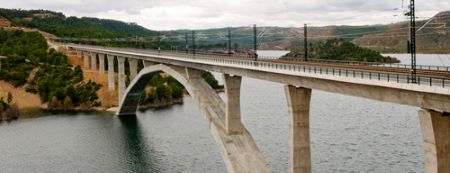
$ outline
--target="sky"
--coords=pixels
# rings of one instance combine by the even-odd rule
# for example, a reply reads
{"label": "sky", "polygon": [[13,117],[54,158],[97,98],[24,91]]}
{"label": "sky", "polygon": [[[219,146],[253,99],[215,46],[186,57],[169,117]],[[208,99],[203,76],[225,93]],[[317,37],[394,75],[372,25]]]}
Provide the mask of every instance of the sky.
{"label": "sky", "polygon": [[[254,24],[261,26],[300,27],[305,23],[315,26],[338,25],[357,25],[384,24],[402,21],[406,19],[402,14],[406,11],[409,4],[409,0],[404,0],[403,5],[401,0],[120,0],[6,0],[0,0],[0,8],[43,9],[61,12],[67,16],[88,17],[94,17],[119,20],[127,22],[135,22],[149,29],[156,30],[191,29],[200,29],[230,27],[250,26]],[[429,18],[441,11],[450,10],[450,0],[416,0],[417,15],[421,19]]]}

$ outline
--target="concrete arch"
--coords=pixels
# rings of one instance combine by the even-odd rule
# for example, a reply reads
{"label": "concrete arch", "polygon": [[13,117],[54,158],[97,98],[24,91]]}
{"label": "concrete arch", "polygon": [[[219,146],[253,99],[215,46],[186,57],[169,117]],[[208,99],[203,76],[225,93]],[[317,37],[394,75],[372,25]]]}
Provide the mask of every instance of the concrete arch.
{"label": "concrete arch", "polygon": [[200,71],[181,67],[160,64],[147,67],[141,70],[134,80],[131,81],[124,94],[120,103],[117,115],[121,116],[128,115],[134,115],[136,112],[140,97],[143,91],[145,86],[149,81],[152,74],[158,72],[164,72],[170,75],[183,85],[190,94],[197,98],[198,93],[198,89],[202,89],[202,91],[205,95],[209,95],[214,104],[218,104],[221,108],[225,108],[225,104],[221,98],[202,80]]}
{"label": "concrete arch", "polygon": [[141,95],[152,74],[153,73],[162,71],[170,75],[182,84],[194,99],[208,124],[210,131],[218,146],[225,163],[228,172],[233,173],[267,173],[271,172],[268,166],[250,133],[243,127],[242,133],[234,134],[228,134],[226,128],[226,104],[219,96],[204,80],[201,76],[201,71],[183,67],[159,64],[147,67],[141,70],[126,90],[119,105],[118,116],[126,116],[135,115]]}

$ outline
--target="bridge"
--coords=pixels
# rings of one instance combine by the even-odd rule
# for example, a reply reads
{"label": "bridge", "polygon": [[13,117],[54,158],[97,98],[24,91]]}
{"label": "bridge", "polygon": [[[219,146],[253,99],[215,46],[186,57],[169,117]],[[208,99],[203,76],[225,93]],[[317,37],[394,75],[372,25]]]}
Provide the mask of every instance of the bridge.
{"label": "bridge", "polygon": [[[135,115],[141,94],[152,73],[164,72],[170,75],[180,82],[194,99],[208,124],[210,131],[218,146],[224,160],[228,172],[243,173],[265,173],[271,171],[251,135],[246,129],[241,121],[240,104],[240,89],[242,77],[246,77],[275,82],[284,84],[289,114],[289,173],[311,173],[311,155],[310,132],[310,102],[312,90],[317,90],[365,98],[379,101],[414,106],[422,109],[418,112],[423,139],[426,173],[450,173],[450,73],[448,67],[428,66],[419,66],[417,73],[417,83],[411,83],[410,71],[408,65],[391,65],[372,63],[340,62],[312,60],[307,62],[297,60],[266,58],[262,57],[257,60],[251,57],[241,56],[227,56],[154,51],[150,50],[124,49],[70,44],[60,44],[70,52],[84,59],[84,68],[106,73],[105,66],[106,62],[110,90],[118,90],[120,103],[117,115],[122,116]],[[201,70],[216,72],[223,74],[225,89],[225,99],[221,98],[201,77]],[[129,61],[131,83],[126,87],[125,60]],[[114,68],[114,59],[118,60],[118,88],[114,87],[116,82]],[[138,72],[138,64],[141,60],[145,67]]]}

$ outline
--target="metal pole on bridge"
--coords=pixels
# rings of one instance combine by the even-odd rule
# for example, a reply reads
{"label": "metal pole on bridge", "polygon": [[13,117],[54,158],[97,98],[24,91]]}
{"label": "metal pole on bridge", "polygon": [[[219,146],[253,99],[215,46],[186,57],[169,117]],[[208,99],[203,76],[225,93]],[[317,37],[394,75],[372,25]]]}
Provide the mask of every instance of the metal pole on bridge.
{"label": "metal pole on bridge", "polygon": [[160,36],[160,32],[158,32],[157,40],[158,52],[159,54],[161,49],[160,46],[160,39],[161,41]]}
{"label": "metal pole on bridge", "polygon": [[258,58],[257,49],[258,48],[257,41],[257,32],[256,23],[253,27],[254,33],[254,57],[256,62]]}
{"label": "metal pole on bridge", "polygon": [[308,61],[308,41],[307,36],[308,38],[307,33],[307,24],[304,24],[304,61]]}
{"label": "metal pole on bridge", "polygon": [[187,55],[188,53],[188,48],[189,50],[188,41],[188,33],[186,30],[185,37],[185,49]]}
{"label": "metal pole on bridge", "polygon": [[231,31],[229,27],[228,30],[228,55],[231,56]]}
{"label": "metal pole on bridge", "polygon": [[405,15],[410,17],[410,42],[409,47],[411,55],[411,68],[412,66],[411,73],[411,82],[413,83],[417,83],[417,79],[416,60],[416,33],[415,6],[415,2],[414,0],[410,0],[410,7],[409,5],[410,11],[405,14]]}
{"label": "metal pole on bridge", "polygon": [[192,31],[192,35],[193,49],[193,56],[195,57],[196,52],[195,37],[195,31]]}

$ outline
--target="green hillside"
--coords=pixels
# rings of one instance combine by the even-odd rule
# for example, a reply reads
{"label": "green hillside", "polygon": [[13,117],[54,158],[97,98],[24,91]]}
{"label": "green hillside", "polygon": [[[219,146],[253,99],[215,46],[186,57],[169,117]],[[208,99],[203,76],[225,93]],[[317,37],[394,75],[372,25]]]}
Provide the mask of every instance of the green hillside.
{"label": "green hillside", "polygon": [[21,26],[40,29],[40,30],[51,33],[59,37],[89,38],[119,38],[139,36],[152,36],[156,35],[156,32],[147,29],[134,23],[129,23],[113,20],[82,17],[84,18],[71,17],[67,17],[61,13],[43,10],[28,10],[6,9],[0,9],[0,14],[11,21],[14,26]]}
{"label": "green hillside", "polygon": [[[373,62],[394,63],[400,62],[395,58],[383,56],[378,52],[366,48],[362,48],[348,41],[341,39],[331,39],[324,42],[320,42],[315,44],[311,44],[308,48],[308,57],[314,59],[336,60],[347,61]],[[299,58],[303,59],[304,55],[304,49],[295,49],[282,58]]]}

